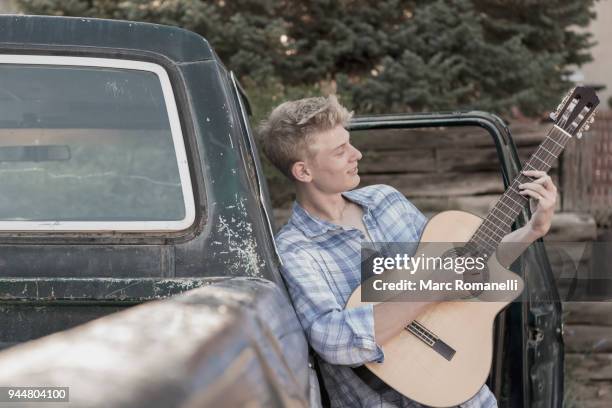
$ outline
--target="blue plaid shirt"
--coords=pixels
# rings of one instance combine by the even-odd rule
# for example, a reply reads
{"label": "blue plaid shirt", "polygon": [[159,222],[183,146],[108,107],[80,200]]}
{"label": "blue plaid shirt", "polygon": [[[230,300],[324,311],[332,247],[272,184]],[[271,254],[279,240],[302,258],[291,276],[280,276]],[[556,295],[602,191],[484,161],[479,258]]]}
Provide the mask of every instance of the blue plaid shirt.
{"label": "blue plaid shirt", "polygon": [[[317,353],[326,388],[329,392],[332,407],[421,407],[421,405],[403,396],[372,375],[368,378],[358,374],[350,367],[356,367],[368,362],[383,362],[384,350],[375,342],[373,308],[371,304],[345,310],[344,306],[353,291],[360,283],[361,244],[366,238],[360,230],[337,225],[311,216],[295,201],[292,214],[288,222],[277,234],[276,241],[283,263],[282,272],[299,319],[311,346]],[[363,222],[374,242],[417,242],[428,219],[398,191],[388,185],[375,185],[343,193],[345,198],[361,206],[364,213]],[[493,395],[485,385],[472,399],[460,406],[464,407],[497,407],[496,401]]]}

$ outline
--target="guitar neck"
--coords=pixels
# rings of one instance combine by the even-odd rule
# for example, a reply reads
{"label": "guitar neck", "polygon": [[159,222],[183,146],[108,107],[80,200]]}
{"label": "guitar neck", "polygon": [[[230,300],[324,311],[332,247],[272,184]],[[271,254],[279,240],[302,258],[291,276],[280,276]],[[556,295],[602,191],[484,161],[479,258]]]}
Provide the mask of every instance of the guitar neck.
{"label": "guitar neck", "polygon": [[[498,200],[472,237],[470,241],[477,249],[479,253],[490,255],[494,253],[502,239],[511,229],[512,225],[520,212],[528,201],[529,197],[520,195],[518,185],[533,180],[520,172],[506,191]],[[549,131],[547,136],[523,167],[524,170],[539,170],[547,172],[562,152],[571,137],[571,135],[555,125]]]}

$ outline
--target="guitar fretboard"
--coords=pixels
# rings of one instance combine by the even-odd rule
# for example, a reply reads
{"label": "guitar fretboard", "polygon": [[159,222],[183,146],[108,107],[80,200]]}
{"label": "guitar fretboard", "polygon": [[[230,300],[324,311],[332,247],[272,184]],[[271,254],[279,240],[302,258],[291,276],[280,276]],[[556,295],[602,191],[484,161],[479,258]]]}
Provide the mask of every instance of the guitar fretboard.
{"label": "guitar fretboard", "polygon": [[[513,181],[505,193],[501,196],[472,237],[470,241],[471,245],[475,246],[479,254],[485,254],[489,256],[494,253],[503,237],[510,232],[512,224],[531,197],[520,195],[518,185],[532,181],[532,178],[520,173]],[[523,170],[541,170],[547,172],[564,149],[571,136],[557,126],[553,126],[545,139],[539,146],[535,153],[531,156],[524,166]]]}

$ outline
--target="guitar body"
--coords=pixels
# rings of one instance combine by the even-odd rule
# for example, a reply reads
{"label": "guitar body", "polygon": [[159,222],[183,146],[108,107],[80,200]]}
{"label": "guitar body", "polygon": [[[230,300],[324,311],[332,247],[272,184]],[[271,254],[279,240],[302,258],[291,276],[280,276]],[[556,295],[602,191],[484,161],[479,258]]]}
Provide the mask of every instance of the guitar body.
{"label": "guitar body", "polygon": [[[491,256],[488,263],[491,282],[503,282],[509,279],[518,281],[518,288],[511,297],[498,301],[463,301],[441,302],[429,308],[415,319],[456,351],[451,359],[447,360],[417,337],[406,330],[382,345],[385,355],[384,363],[367,363],[367,367],[388,385],[407,397],[423,404],[436,407],[454,406],[466,401],[475,395],[486,381],[491,367],[493,351],[493,326],[496,315],[523,291],[524,283],[520,277],[499,264],[495,256]],[[424,228],[415,256],[425,253],[429,256],[437,256],[424,248],[427,242],[449,243],[449,250],[453,243],[468,242],[483,220],[478,216],[462,211],[446,211],[433,216]],[[361,306],[361,287],[358,287],[348,300],[346,308]],[[436,255],[443,254],[438,243],[436,247],[440,252]]]}

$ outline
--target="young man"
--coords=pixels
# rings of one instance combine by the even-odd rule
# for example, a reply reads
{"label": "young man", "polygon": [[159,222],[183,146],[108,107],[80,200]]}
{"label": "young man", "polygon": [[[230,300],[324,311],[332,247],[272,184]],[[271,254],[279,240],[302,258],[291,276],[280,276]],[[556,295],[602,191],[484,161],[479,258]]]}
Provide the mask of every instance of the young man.
{"label": "young man", "polygon": [[[378,185],[355,189],[359,184],[358,163],[362,155],[352,144],[345,128],[352,115],[331,96],[305,99],[283,103],[274,110],[260,128],[260,136],[265,154],[276,167],[293,181],[297,193],[290,220],[278,233],[276,240],[284,265],[282,272],[299,319],[311,346],[316,351],[332,407],[420,407],[417,403],[401,395],[366,370],[354,368],[373,361],[382,362],[384,358],[383,344],[397,334],[433,302],[386,302],[345,310],[344,306],[353,291],[360,283],[361,242],[365,240],[376,242],[418,242],[427,220],[421,212],[400,193],[390,186]],[[532,242],[545,234],[549,228],[556,201],[556,187],[544,172],[524,172],[535,181],[521,186],[522,194],[538,200],[537,208],[526,226],[507,235],[503,241],[524,243],[512,246],[517,253],[498,255],[499,262],[507,266]],[[493,407],[498,404],[486,385],[462,407]]]}

